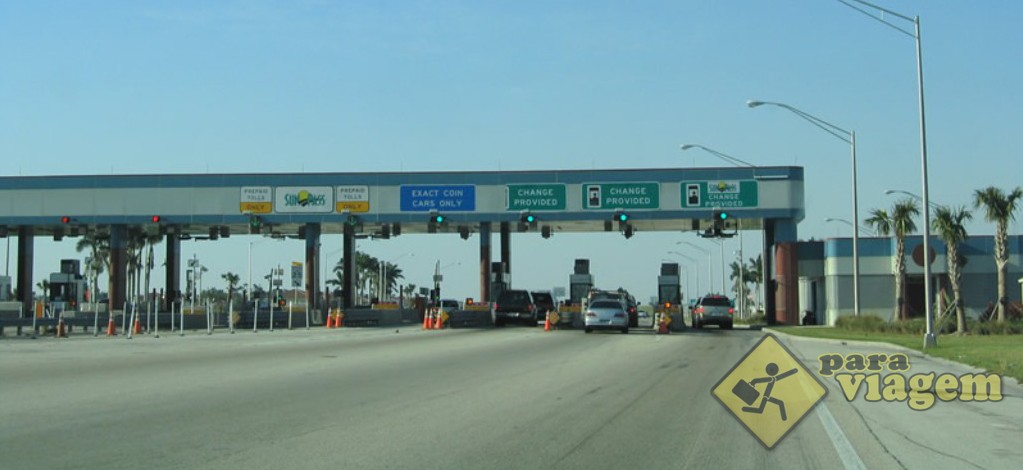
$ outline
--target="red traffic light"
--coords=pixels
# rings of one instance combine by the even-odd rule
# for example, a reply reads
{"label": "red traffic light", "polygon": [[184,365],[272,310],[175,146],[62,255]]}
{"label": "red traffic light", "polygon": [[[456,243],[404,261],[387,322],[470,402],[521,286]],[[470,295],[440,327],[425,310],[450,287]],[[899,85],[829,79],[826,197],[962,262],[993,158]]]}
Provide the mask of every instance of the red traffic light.
{"label": "red traffic light", "polygon": [[62,224],[66,224],[70,223],[71,219],[70,217],[66,216],[62,216],[61,219],[60,218]]}
{"label": "red traffic light", "polygon": [[154,223],[158,223],[161,221],[161,217],[158,215],[154,215],[151,217],[151,221]]}

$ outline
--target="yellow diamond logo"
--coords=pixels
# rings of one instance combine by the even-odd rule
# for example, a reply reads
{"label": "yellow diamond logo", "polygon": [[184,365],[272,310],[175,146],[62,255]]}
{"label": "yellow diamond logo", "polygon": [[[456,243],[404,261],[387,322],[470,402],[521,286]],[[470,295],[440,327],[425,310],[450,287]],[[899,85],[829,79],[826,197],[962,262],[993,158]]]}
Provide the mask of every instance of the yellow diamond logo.
{"label": "yellow diamond logo", "polygon": [[817,377],[809,370],[783,345],[773,335],[767,334],[714,386],[711,393],[752,434],[768,449],[772,448],[807,415],[809,411],[827,395],[827,390]]}

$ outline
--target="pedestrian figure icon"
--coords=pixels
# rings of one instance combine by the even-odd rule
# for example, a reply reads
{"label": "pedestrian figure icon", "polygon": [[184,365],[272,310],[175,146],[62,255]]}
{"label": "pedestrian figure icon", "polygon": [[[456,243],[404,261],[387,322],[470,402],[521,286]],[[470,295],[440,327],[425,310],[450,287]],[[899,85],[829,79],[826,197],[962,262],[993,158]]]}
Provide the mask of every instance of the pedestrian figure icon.
{"label": "pedestrian figure icon", "polygon": [[[712,396],[755,437],[768,449],[772,448],[798,424],[804,419],[814,406],[823,400],[827,394],[826,387],[815,374],[798,360],[794,354],[790,351],[771,334],[765,334],[711,389]],[[779,380],[784,380],[780,387],[776,386]],[[772,408],[777,406],[778,414]]]}
{"label": "pedestrian figure icon", "polygon": [[[769,402],[778,406],[782,421],[786,421],[787,417],[784,402],[771,396],[775,383],[780,380],[797,373],[796,367],[781,374],[780,375],[778,365],[772,362],[766,365],[765,370],[767,376],[753,379],[748,382],[740,378],[731,392],[749,406],[741,407],[742,411],[759,414],[763,412]],[[756,385],[764,383],[767,384],[762,394],[756,389]],[[759,406],[751,406],[756,402],[759,397],[760,401]]]}

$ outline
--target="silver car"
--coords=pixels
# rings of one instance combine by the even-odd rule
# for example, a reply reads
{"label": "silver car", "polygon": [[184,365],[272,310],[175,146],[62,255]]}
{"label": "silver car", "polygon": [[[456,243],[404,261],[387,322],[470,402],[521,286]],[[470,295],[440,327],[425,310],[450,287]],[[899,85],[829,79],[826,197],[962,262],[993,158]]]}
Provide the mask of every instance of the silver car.
{"label": "silver car", "polygon": [[590,333],[596,329],[605,329],[618,330],[625,334],[629,332],[628,314],[626,312],[625,307],[619,300],[609,299],[599,299],[591,302],[588,307],[585,313],[585,332]]}

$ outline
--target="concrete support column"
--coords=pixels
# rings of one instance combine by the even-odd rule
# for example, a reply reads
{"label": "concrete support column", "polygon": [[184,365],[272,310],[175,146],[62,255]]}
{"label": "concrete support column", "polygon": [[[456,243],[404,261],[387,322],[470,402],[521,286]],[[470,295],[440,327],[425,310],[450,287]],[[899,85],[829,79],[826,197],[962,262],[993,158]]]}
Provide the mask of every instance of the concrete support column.
{"label": "concrete support column", "polygon": [[310,223],[306,225],[305,234],[306,238],[305,255],[306,301],[307,309],[311,309],[320,307],[320,292],[319,287],[321,280],[319,279],[320,267],[320,247],[321,225],[317,223]]}
{"label": "concrete support column", "polygon": [[774,219],[767,219],[763,221],[763,229],[764,233],[763,242],[763,250],[764,258],[763,262],[764,290],[764,305],[765,319],[768,325],[774,325],[776,322],[776,283],[774,277],[774,246],[775,240]]}
{"label": "concrete support column", "polygon": [[790,325],[798,325],[800,319],[798,297],[799,284],[798,263],[798,251],[797,242],[779,242],[776,246],[775,256],[776,260],[777,302],[775,322],[779,324]]}
{"label": "concrete support column", "polygon": [[169,312],[171,304],[179,298],[181,273],[180,264],[181,244],[178,227],[168,227],[166,237],[165,284],[165,289],[166,303],[161,307]]}
{"label": "concrete support column", "polygon": [[124,308],[126,297],[127,263],[127,226],[121,225],[111,225],[110,244],[110,261],[109,286],[109,311],[120,310]]}
{"label": "concrete support column", "polygon": [[490,302],[490,285],[491,253],[491,222],[481,222],[479,231],[480,241],[480,301],[485,302]]}
{"label": "concrete support column", "polygon": [[354,228],[348,224],[344,224],[343,233],[343,286],[342,291],[343,299],[342,308],[350,308],[355,305],[354,300],[356,280],[355,257],[356,250]]}
{"label": "concrete support column", "polygon": [[[780,323],[798,324],[799,319],[798,304],[798,252],[795,243],[798,239],[797,231],[795,222],[790,219],[771,219],[765,221],[765,248],[765,252],[772,255],[765,263],[765,270],[768,275],[774,275],[767,295],[768,309],[766,313],[768,325]],[[791,246],[781,250],[779,245],[785,242],[793,242]]]}
{"label": "concrete support column", "polygon": [[507,276],[506,281],[510,287],[510,281],[512,270],[511,264],[510,227],[510,222],[501,222],[500,225],[501,260]]}
{"label": "concrete support column", "polygon": [[[33,227],[23,226],[18,228],[17,283],[18,299],[22,304],[22,315],[27,318],[33,314],[33,282],[34,242],[34,231]],[[44,292],[43,295],[48,297],[49,293]]]}

